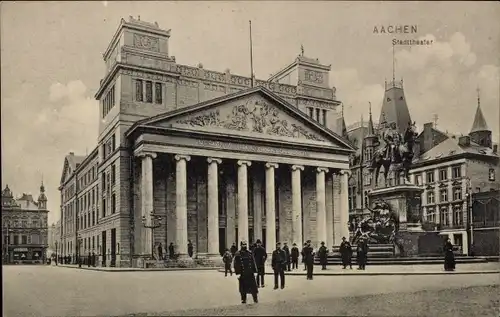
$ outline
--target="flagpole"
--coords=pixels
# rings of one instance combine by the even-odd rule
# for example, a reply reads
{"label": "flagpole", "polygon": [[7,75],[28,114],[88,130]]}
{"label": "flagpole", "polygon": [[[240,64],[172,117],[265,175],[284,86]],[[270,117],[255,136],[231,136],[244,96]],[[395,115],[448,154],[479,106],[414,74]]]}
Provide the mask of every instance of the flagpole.
{"label": "flagpole", "polygon": [[253,89],[254,85],[254,79],[253,62],[253,52],[252,35],[252,27],[251,20],[249,20],[250,39],[250,59],[251,77],[251,86]]}

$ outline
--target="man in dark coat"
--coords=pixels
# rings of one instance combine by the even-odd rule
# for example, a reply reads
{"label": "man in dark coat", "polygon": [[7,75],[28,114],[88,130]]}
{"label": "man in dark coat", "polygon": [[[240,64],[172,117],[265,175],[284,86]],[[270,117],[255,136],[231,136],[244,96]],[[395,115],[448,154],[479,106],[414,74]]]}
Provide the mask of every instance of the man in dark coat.
{"label": "man in dark coat", "polygon": [[292,269],[298,269],[298,264],[299,250],[297,247],[296,243],[293,243],[293,245],[291,251],[291,255]]}
{"label": "man in dark coat", "polygon": [[91,255],[90,251],[88,251],[87,264],[88,267],[92,266],[91,265]]}
{"label": "man in dark coat", "polygon": [[348,264],[352,270],[352,247],[349,241],[348,242],[344,236],[342,240],[339,251],[340,251],[341,256],[342,260],[343,269],[347,269],[346,268]]}
{"label": "man in dark coat", "polygon": [[272,260],[271,265],[273,269],[274,275],[274,290],[278,289],[278,277],[279,277],[281,284],[280,282],[281,289],[284,289],[285,285],[285,275],[284,271],[286,267],[287,263],[286,262],[286,255],[285,251],[281,249],[281,244],[279,241],[276,245],[276,249],[273,251],[272,256]]}
{"label": "man in dark coat", "polygon": [[284,253],[285,251],[286,267],[287,271],[291,271],[290,251],[290,250],[286,242],[285,241],[283,248]]}
{"label": "man in dark coat", "polygon": [[187,245],[188,256],[192,258],[193,257],[194,249],[193,245],[191,241],[192,240],[188,240],[188,247]]}
{"label": "man in dark coat", "polygon": [[95,267],[96,267],[96,256],[95,251],[92,251],[92,266]]}
{"label": "man in dark coat", "polygon": [[169,245],[168,249],[169,251],[169,259],[172,260],[175,258],[175,248],[173,243],[171,242]]}
{"label": "man in dark coat", "polygon": [[239,290],[241,297],[242,304],[246,304],[247,294],[252,294],[253,299],[254,303],[258,303],[258,289],[254,275],[257,271],[255,260],[252,254],[247,248],[247,244],[244,240],[240,243],[241,249],[236,252],[234,259],[234,264],[235,274],[239,276]]}
{"label": "man in dark coat", "polygon": [[308,242],[305,242],[302,249],[301,253],[302,257],[302,262],[304,265],[304,271],[308,270],[307,269],[307,265],[305,261],[305,253],[304,251],[308,244],[306,243]]}
{"label": "man in dark coat", "polygon": [[233,256],[234,258],[234,256],[238,250],[238,249],[236,245],[236,243],[233,243],[230,249],[230,251]]}
{"label": "man in dark coat", "polygon": [[260,238],[256,242],[256,246],[253,251],[253,255],[256,263],[257,269],[256,283],[258,287],[265,287],[264,279],[265,273],[265,263],[267,259],[267,254],[265,248],[262,246]]}
{"label": "man in dark coat", "polygon": [[444,267],[445,271],[454,271],[456,266],[454,253],[453,250],[453,244],[452,244],[450,239],[448,238],[444,246]]}
{"label": "man in dark coat", "polygon": [[224,254],[223,257],[223,262],[225,266],[225,277],[227,277],[227,273],[230,272],[231,277],[233,273],[231,267],[233,257],[231,253],[230,254],[229,249],[226,249]]}
{"label": "man in dark coat", "polygon": [[311,245],[311,241],[309,240],[308,240],[306,245],[303,250],[304,254],[304,262],[306,266],[307,272],[307,280],[312,280],[313,278],[314,254],[315,255],[314,251]]}
{"label": "man in dark coat", "polygon": [[325,242],[321,242],[321,245],[318,251],[319,259],[320,259],[320,263],[322,267],[322,270],[326,270],[327,261],[328,257],[328,250],[326,246],[325,247]]}
{"label": "man in dark coat", "polygon": [[159,260],[163,260],[163,248],[161,243],[159,243],[158,248],[158,254]]}
{"label": "man in dark coat", "polygon": [[358,270],[365,270],[366,265],[367,261],[368,249],[368,245],[366,239],[363,238],[359,240],[357,247],[357,261],[359,265]]}

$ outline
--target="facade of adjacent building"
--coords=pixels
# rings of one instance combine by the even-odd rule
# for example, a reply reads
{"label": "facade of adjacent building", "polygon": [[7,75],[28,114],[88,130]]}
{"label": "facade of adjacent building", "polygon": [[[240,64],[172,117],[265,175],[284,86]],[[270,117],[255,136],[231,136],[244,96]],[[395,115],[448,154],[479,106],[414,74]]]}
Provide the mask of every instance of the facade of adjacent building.
{"label": "facade of adjacent building", "polygon": [[[475,193],[500,189],[500,182],[497,177],[500,170],[497,146],[492,144],[492,136],[481,109],[479,97],[475,115],[470,133],[464,136],[451,135],[435,128],[432,123],[426,123],[418,137],[413,165],[410,174],[412,183],[423,187],[422,199],[423,219],[427,227],[434,227],[443,235],[449,237],[454,244],[459,246],[464,254],[468,254],[470,243],[470,218],[476,210],[471,207],[470,197]],[[377,147],[377,133],[371,116],[366,124],[358,124],[347,131],[347,136],[356,146],[358,152],[351,158],[352,176],[349,181],[349,203],[351,217],[357,217],[368,213],[368,194],[375,186],[373,172],[370,168],[372,156]],[[392,122],[396,123],[401,133],[411,117],[405,100],[402,83],[398,85],[390,85],[386,90],[378,128],[381,129]],[[402,180],[390,174],[389,186],[398,185]],[[377,186],[385,186],[381,173]]]}
{"label": "facade of adjacent building", "polygon": [[60,233],[60,220],[55,223],[52,223],[48,228],[48,247],[52,253],[53,252],[60,251],[61,236]]}
{"label": "facade of adjacent building", "polygon": [[[348,209],[347,182],[352,145],[336,133],[336,107],[340,104],[328,82],[330,67],[301,54],[289,65],[265,81],[231,74],[229,70],[219,72],[177,64],[175,58],[169,55],[170,31],[161,30],[157,23],[149,23],[132,18],[128,21],[122,20],[105,53],[106,72],[96,95],[100,105],[99,141],[93,152],[88,157],[66,156],[61,183],[61,233],[66,255],[95,251],[99,256],[99,266],[123,266],[138,265],[139,259],[150,256],[161,244],[164,249],[172,242],[181,257],[186,256],[188,240],[192,241],[197,257],[219,257],[222,250],[242,240],[254,241],[259,238],[272,247],[277,240],[300,244],[305,240],[324,241],[329,245],[339,244],[342,236],[348,235]],[[153,231],[149,227],[161,216],[161,225]]]}
{"label": "facade of adjacent building", "polygon": [[44,263],[46,257],[46,253],[48,238],[48,220],[47,199],[43,183],[40,187],[40,193],[36,202],[31,194],[24,194],[16,199],[8,185],[2,190],[2,217],[3,263],[12,264],[29,264]]}
{"label": "facade of adjacent building", "polygon": [[500,251],[500,190],[491,190],[487,191],[477,192],[472,194],[472,210],[473,220],[472,224],[473,228],[472,233],[472,240],[473,252],[475,255],[490,256],[498,256]]}

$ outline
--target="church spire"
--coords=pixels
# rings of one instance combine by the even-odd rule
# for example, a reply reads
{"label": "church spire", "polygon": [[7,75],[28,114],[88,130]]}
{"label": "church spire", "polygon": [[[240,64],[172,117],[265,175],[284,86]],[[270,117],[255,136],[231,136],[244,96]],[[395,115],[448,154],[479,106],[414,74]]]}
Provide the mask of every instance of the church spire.
{"label": "church spire", "polygon": [[368,136],[370,136],[375,134],[373,122],[372,115],[372,111],[371,102],[369,102],[369,112],[368,129]]}
{"label": "church spire", "polygon": [[347,129],[344,116],[344,105],[342,102],[341,109],[341,136],[345,138],[346,139],[348,139]]}
{"label": "church spire", "polygon": [[40,193],[38,199],[38,209],[41,210],[46,210],[47,208],[47,198],[45,194],[45,189],[43,181],[43,175],[42,178],[40,189]]}
{"label": "church spire", "polygon": [[472,127],[470,133],[481,131],[489,131],[489,129],[481,109],[480,102],[480,91],[478,87],[477,92],[477,107]]}

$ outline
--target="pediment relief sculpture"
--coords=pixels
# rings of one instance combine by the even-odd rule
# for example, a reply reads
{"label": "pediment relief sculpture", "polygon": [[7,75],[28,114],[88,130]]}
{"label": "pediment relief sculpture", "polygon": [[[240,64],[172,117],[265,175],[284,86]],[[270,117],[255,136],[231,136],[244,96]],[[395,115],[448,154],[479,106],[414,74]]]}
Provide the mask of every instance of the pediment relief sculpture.
{"label": "pediment relief sculpture", "polygon": [[286,137],[297,138],[304,138],[308,140],[320,141],[325,142],[326,140],[303,126],[295,122],[290,122],[290,118],[276,107],[262,100],[250,99],[243,103],[229,108],[218,108],[201,114],[179,119],[175,122],[179,124],[184,124],[195,127],[214,127],[232,130]]}

